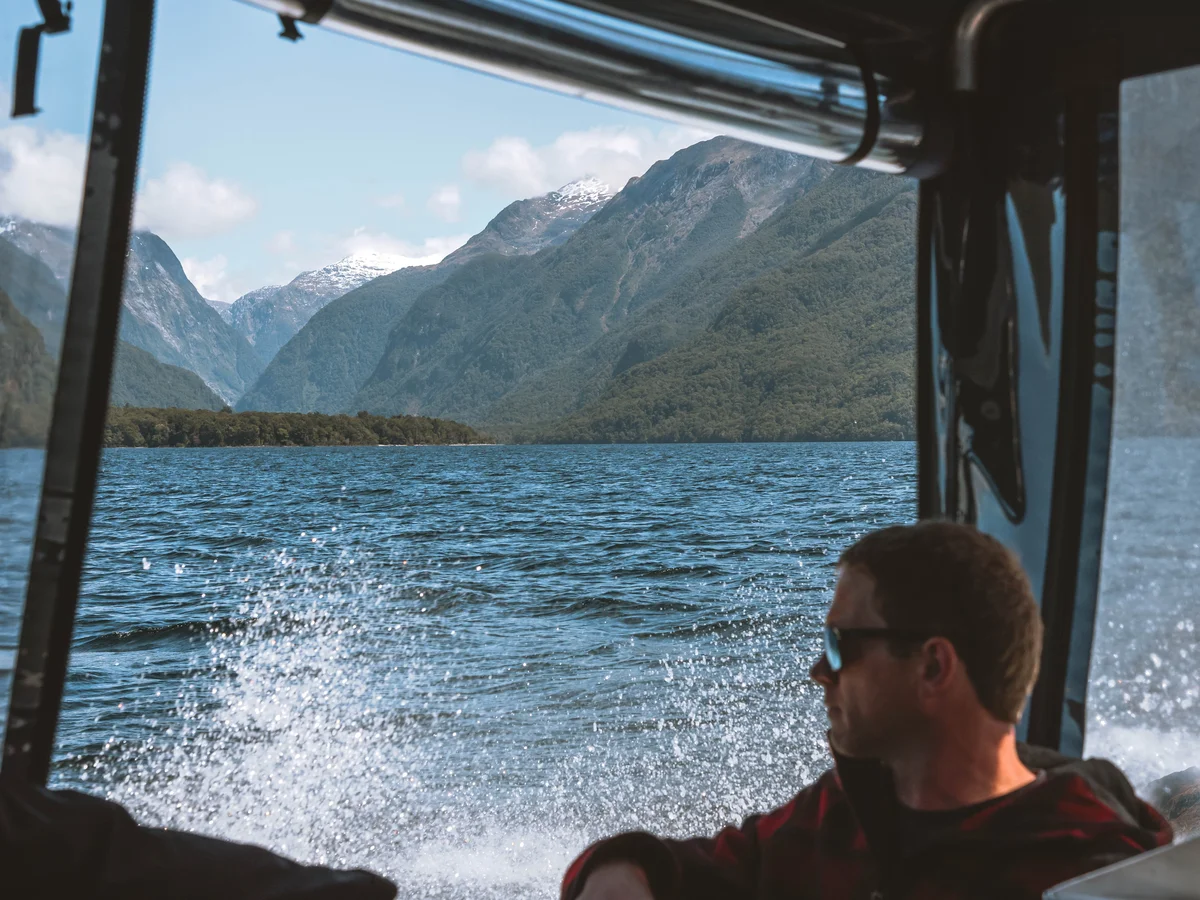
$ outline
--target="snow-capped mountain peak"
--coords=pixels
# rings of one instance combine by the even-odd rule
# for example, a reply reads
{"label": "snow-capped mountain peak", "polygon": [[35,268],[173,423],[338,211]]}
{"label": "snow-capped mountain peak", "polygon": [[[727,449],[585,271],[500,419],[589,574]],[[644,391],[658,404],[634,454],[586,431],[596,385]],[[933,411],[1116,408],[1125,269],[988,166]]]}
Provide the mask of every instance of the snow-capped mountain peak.
{"label": "snow-capped mountain peak", "polygon": [[603,202],[612,197],[614,193],[610,185],[593,176],[588,176],[571,182],[550,193],[550,197],[566,205],[590,205]]}
{"label": "snow-capped mountain peak", "polygon": [[258,289],[239,298],[229,309],[229,320],[265,358],[269,359],[321,309],[335,299],[376,278],[424,261],[373,251],[360,251],[319,269],[303,272],[283,287]]}
{"label": "snow-capped mountain peak", "polygon": [[359,251],[333,263],[312,271],[301,273],[288,285],[316,291],[323,295],[340,295],[378,277],[415,264],[423,262],[401,256],[373,251]]}
{"label": "snow-capped mountain peak", "polygon": [[414,264],[413,260],[399,255],[383,253],[376,251],[361,251],[352,254],[321,270],[333,274],[338,273],[365,281]]}

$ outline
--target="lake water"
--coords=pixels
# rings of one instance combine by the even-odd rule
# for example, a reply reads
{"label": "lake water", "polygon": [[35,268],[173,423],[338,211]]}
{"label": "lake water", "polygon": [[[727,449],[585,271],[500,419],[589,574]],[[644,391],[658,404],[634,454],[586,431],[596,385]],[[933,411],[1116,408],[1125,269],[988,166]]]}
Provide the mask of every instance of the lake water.
{"label": "lake water", "polygon": [[[602,447],[327,448],[109,451],[105,458],[60,736],[56,783],[97,791],[128,804],[142,819],[262,843],[301,859],[375,868],[401,883],[402,895],[458,897],[552,897],[565,864],[589,839],[637,826],[677,834],[705,831],[787,799],[828,765],[819,690],[807,681],[840,550],[863,531],[915,516],[915,451],[910,443]],[[1107,579],[1095,671],[1091,748],[1109,752],[1143,780],[1200,761],[1189,736],[1199,734],[1185,668],[1197,597],[1178,554],[1195,563],[1197,529],[1145,530],[1143,513],[1114,496],[1114,511],[1131,537],[1121,549],[1124,581]],[[0,645],[12,646],[41,457],[29,451],[4,451],[1,539],[26,548],[5,558]],[[1123,610],[1144,587],[1146,553],[1176,554],[1158,573],[1154,627]],[[1147,454],[1194,460],[1196,446],[1135,447],[1139,472]],[[1179,494],[1162,492],[1186,516]]]}

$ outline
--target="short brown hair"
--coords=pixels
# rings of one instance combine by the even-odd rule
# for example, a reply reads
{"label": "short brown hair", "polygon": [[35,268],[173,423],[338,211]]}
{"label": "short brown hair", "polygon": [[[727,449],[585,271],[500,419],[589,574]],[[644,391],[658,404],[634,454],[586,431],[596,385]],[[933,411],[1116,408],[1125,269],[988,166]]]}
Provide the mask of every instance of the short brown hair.
{"label": "short brown hair", "polygon": [[842,553],[838,566],[861,568],[873,577],[879,612],[889,627],[926,631],[949,639],[961,659],[982,705],[998,720],[1016,723],[1038,674],[1043,628],[1040,613],[1027,576],[1017,556],[996,539],[968,525],[945,521],[927,521],[912,525],[889,527],[866,535]]}

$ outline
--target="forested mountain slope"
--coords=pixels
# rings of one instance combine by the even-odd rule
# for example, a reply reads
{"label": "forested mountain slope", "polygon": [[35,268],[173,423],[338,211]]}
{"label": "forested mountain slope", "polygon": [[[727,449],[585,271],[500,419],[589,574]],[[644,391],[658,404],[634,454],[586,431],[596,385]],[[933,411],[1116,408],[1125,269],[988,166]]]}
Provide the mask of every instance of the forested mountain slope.
{"label": "forested mountain slope", "polygon": [[402,258],[375,253],[362,253],[353,255],[321,268],[301,273],[286,285],[260,288],[239,297],[222,316],[251,343],[265,365],[271,361],[282,347],[321,309],[337,298],[370,281],[404,267]]}
{"label": "forested mountain slope", "polygon": [[41,446],[48,431],[56,372],[54,361],[45,349],[43,335],[16,306],[4,290],[0,288],[0,447]]}
{"label": "forested mountain slope", "polygon": [[[174,252],[159,236],[143,230],[132,235],[126,263],[120,338],[153,354],[159,361],[197,372],[209,387],[229,402],[237,398],[264,367],[252,347],[194,288]],[[66,308],[66,295],[71,275],[74,239],[70,231],[11,217],[0,222],[0,282],[18,308],[44,333],[48,350],[56,355]]]}
{"label": "forested mountain slope", "polygon": [[[37,416],[48,421],[57,369],[56,357],[61,340],[66,308],[65,286],[45,263],[0,236],[0,291],[6,295],[5,302],[14,308],[7,313],[7,318],[18,321],[10,338],[7,377],[21,386],[22,403],[40,406]],[[118,344],[112,379],[111,402],[117,405],[220,409],[224,402],[206,386],[201,378],[189,370],[160,362],[150,353],[122,340]],[[42,352],[36,352],[27,334],[26,325],[37,328],[42,338]],[[46,390],[30,387],[44,383],[48,386]],[[24,349],[14,350],[13,340]]]}
{"label": "forested mountain slope", "polygon": [[782,207],[755,232],[685,275],[660,299],[561,364],[519,385],[490,408],[483,419],[495,433],[529,436],[598,397],[607,389],[613,378],[688,341],[706,330],[719,310],[739,288],[823,247],[851,228],[875,215],[900,192],[912,189],[905,182],[860,170],[842,169],[821,164],[825,178]]}
{"label": "forested mountain slope", "polygon": [[333,413],[346,411],[357,389],[379,362],[392,327],[421,292],[445,279],[456,267],[442,263],[437,266],[409,267],[374,280],[338,298],[313,315],[304,327],[285,344],[236,407],[241,410],[317,412]]}
{"label": "forested mountain slope", "polygon": [[719,137],[684,149],[632,182],[561,246],[527,258],[480,258],[421,295],[393,328],[382,360],[348,407],[383,413],[437,414],[471,422],[488,421],[488,411],[510,391],[564,363],[662,298],[686,276],[745,237],[780,208],[824,180],[831,167],[806,158]]}
{"label": "forested mountain slope", "polygon": [[150,353],[124,341],[119,341],[115,359],[110,392],[110,405],[117,406],[221,410],[226,403],[206,386],[201,378],[190,370],[160,362]]}
{"label": "forested mountain slope", "polygon": [[555,425],[530,436],[542,441],[632,441],[878,440],[914,438],[914,313],[915,191],[907,189],[890,198],[876,214],[863,218],[828,243],[820,242],[781,267],[742,285],[719,311],[711,326],[693,339],[617,376],[601,397]]}

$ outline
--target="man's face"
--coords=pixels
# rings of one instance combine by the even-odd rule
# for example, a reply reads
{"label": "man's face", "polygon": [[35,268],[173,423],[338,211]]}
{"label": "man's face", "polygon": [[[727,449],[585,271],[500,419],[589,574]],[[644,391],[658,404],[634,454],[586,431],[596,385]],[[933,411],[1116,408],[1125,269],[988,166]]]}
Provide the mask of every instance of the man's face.
{"label": "man's face", "polygon": [[[920,727],[921,718],[916,703],[918,663],[914,658],[893,656],[885,639],[853,637],[843,644],[844,665],[839,672],[833,673],[823,655],[812,671],[812,676],[824,689],[824,699],[829,718],[831,743],[838,752],[851,757],[888,758],[913,737]],[[845,629],[887,627],[874,602],[874,579],[862,569],[848,567],[841,571],[826,619],[826,625]]]}

